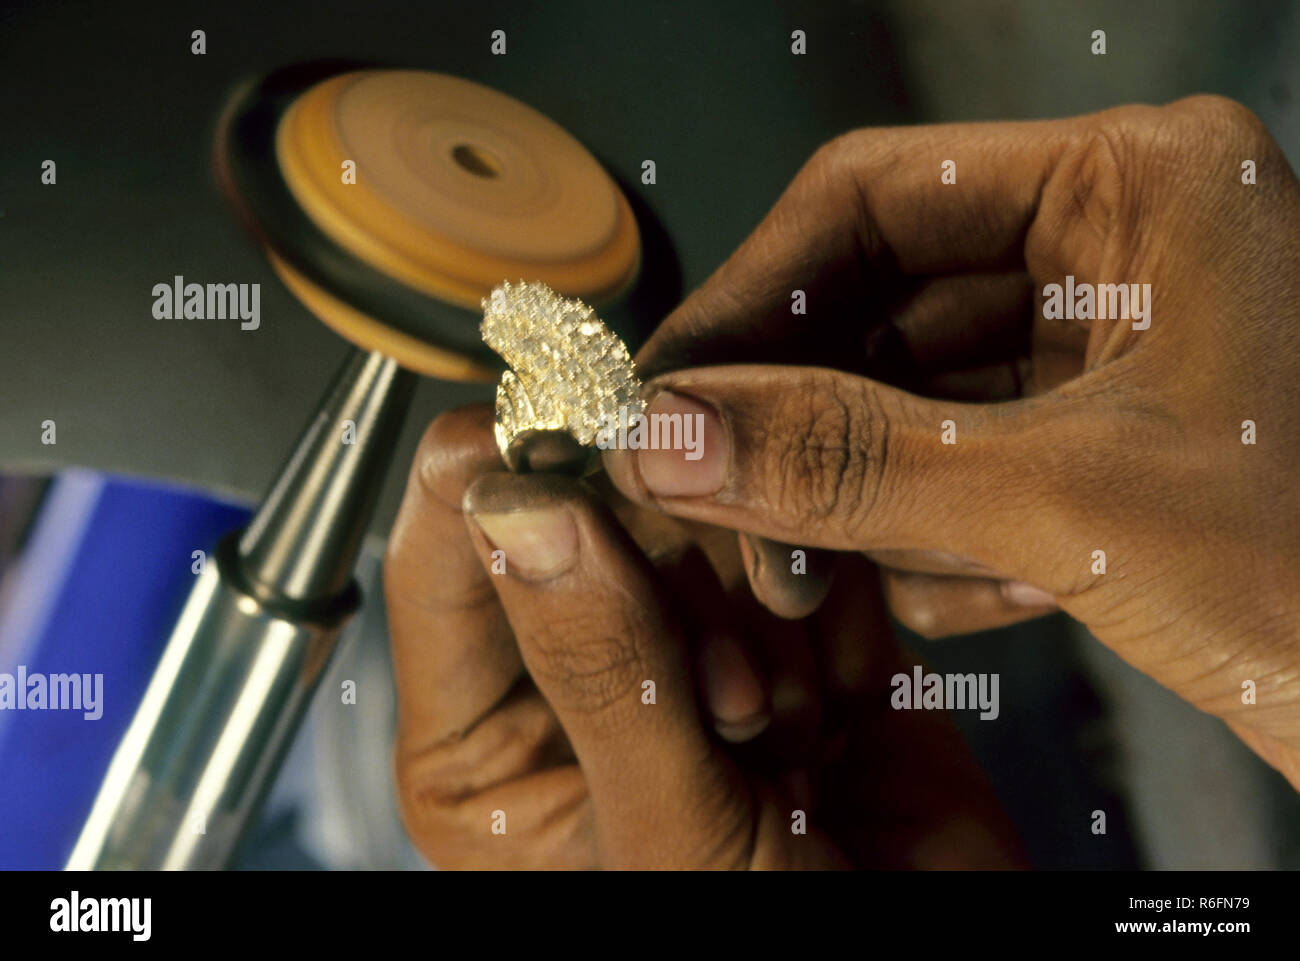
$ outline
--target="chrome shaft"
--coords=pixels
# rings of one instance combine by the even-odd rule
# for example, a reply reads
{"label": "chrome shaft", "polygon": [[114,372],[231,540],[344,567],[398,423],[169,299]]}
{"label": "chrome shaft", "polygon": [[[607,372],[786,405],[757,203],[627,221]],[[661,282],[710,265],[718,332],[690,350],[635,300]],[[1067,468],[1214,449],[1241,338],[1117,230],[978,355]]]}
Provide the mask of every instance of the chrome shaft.
{"label": "chrome shaft", "polygon": [[116,753],[68,864],[68,869],[196,869],[225,867],[269,788],[336,645],[339,632],[361,600],[352,572],[417,379],[381,354],[352,351],[248,528],[225,537],[199,576],[135,716]]}

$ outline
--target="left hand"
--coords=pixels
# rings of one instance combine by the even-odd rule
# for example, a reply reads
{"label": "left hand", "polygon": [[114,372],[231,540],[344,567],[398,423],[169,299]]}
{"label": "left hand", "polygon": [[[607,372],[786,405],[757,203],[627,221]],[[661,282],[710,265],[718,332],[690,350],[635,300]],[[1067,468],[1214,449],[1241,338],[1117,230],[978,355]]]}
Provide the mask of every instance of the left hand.
{"label": "left hand", "polygon": [[[892,710],[890,678],[912,664],[892,642],[875,571],[861,556],[839,557],[836,584],[813,618],[782,621],[758,606],[747,589],[733,534],[635,508],[605,485],[549,475],[504,474],[492,439],[490,410],[484,406],[455,411],[436,420],[421,445],[389,546],[384,575],[399,698],[398,777],[402,810],[412,838],[429,859],[442,867],[1005,867],[1021,863],[1011,828],[953,726],[938,712]],[[504,551],[505,573],[492,573],[497,549]],[[504,812],[504,834],[492,832],[495,812]],[[801,810],[807,833],[794,832]]]}

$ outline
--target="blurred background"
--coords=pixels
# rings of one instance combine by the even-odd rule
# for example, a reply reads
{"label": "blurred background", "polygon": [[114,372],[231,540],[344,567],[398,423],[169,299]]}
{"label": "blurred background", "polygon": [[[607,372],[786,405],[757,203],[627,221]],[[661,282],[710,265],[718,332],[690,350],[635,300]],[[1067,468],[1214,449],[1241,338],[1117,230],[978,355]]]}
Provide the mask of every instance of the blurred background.
{"label": "blurred background", "polygon": [[[214,188],[210,160],[214,121],[236,83],[292,62],[339,57],[435,70],[474,79],[522,99],[573,132],[639,197],[669,237],[679,276],[666,276],[673,299],[703,281],[760,219],[808,155],[828,138],[854,126],[1052,117],[1212,91],[1238,99],[1260,114],[1295,166],[1300,162],[1300,3],[1287,2],[920,0],[874,3],[425,3],[65,3],[8,1],[0,6],[0,127],[6,147],[0,156],[0,671],[104,673],[104,716],[87,722],[76,712],[0,712],[0,868],[61,867],[193,580],[193,554],[243,522],[287,453],[348,346],[291,299]],[[1041,868],[1300,867],[1300,797],[1219,724],[1134,672],[1063,617],[942,643],[907,638],[938,671],[1001,672],[1002,712],[994,723],[955,712]],[[239,867],[422,867],[396,819],[390,756],[394,704],[377,570],[416,438],[438,411],[491,397],[490,388],[422,381],[359,572],[368,600],[344,640]],[[153,319],[151,287],[179,274],[194,282],[261,283],[261,329],[244,333],[237,322]],[[357,681],[357,705],[338,703],[342,679]],[[490,33],[506,30],[508,54],[490,55]],[[657,184],[639,185],[642,160],[656,160]],[[1107,835],[1089,832],[1093,810],[1107,811]],[[1094,29],[1106,30],[1106,56],[1089,53]],[[807,32],[807,54],[790,54],[793,29]],[[57,184],[41,184],[41,163],[57,162]],[[193,30],[206,31],[206,54],[191,54]],[[45,420],[57,424],[56,444],[41,443]]]}

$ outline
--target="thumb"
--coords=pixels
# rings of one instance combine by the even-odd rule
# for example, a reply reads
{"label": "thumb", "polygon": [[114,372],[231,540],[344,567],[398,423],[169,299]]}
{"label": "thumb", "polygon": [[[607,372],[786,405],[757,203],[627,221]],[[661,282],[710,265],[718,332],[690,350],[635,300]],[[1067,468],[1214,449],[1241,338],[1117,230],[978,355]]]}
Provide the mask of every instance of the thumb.
{"label": "thumb", "polygon": [[981,405],[924,399],[868,379],[823,368],[739,365],[681,370],[647,384],[647,427],[642,437],[629,436],[625,449],[605,451],[605,466],[615,484],[630,498],[683,517],[784,541],[839,550],[920,549],[961,554],[1003,575],[1028,581],[1056,593],[1069,593],[1075,557],[1063,567],[1056,562],[1074,553],[1064,536],[1087,516],[1077,494],[1090,488],[1096,456],[1080,456],[1106,443],[1107,420],[1081,401],[1051,394],[1004,404]]}
{"label": "thumb", "polygon": [[487,474],[470,486],[465,497],[472,537],[488,567],[495,549],[505,551],[506,575],[492,579],[531,676],[555,712],[573,748],[590,793],[601,860],[608,867],[746,867],[753,859],[755,811],[744,781],[709,738],[699,715],[683,635],[659,591],[650,565],[612,515],[579,482],[560,476]]}

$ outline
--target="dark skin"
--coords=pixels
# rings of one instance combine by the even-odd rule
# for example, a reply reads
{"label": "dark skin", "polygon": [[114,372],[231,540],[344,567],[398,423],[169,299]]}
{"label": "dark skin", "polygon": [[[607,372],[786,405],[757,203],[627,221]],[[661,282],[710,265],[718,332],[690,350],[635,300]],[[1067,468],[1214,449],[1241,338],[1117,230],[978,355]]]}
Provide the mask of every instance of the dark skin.
{"label": "dark skin", "polygon": [[[815,615],[799,622],[778,618],[755,601],[747,586],[734,534],[636,508],[603,483],[553,475],[504,474],[491,432],[491,409],[484,404],[442,415],[421,443],[388,552],[386,589],[400,705],[397,768],[407,830],[429,859],[442,867],[656,867],[757,868],[876,866],[911,867],[1002,867],[1021,863],[1012,831],[955,729],[937,712],[896,712],[889,708],[889,677],[913,664],[893,643],[875,569],[864,558],[842,557],[834,586]],[[506,835],[491,833],[494,811],[506,812]],[[807,834],[791,832],[795,810],[805,812]],[[492,551],[505,550],[506,572],[494,574]],[[655,681],[654,704],[644,703],[644,681]],[[545,551],[530,539],[539,517]]]}
{"label": "dark skin", "polygon": [[[874,560],[896,617],[931,637],[993,627],[1063,608],[1130,663],[1228,724],[1253,749],[1300,787],[1300,449],[1293,440],[1300,417],[1300,185],[1263,127],[1244,108],[1218,98],[1194,98],[1161,108],[1131,107],[1060,121],[856,131],[820,149],[738,252],[672,314],[638,356],[653,411],[703,414],[706,456],[689,462],[678,452],[607,452],[604,467],[624,498],[573,480],[500,476],[485,413],[459,412],[436,421],[418,455],[385,570],[402,712],[397,762],[409,831],[430,858],[443,866],[759,866],[1017,864],[1014,842],[972,763],[938,712],[890,710],[888,678],[911,663],[890,640]],[[1079,282],[1152,284],[1151,323],[1045,320],[1038,292],[1069,274]],[[790,574],[792,544],[809,549],[807,574]],[[511,818],[505,838],[489,833],[492,810]],[[507,574],[490,574],[493,546],[506,550]],[[808,813],[809,834],[790,833],[793,809]],[[791,314],[791,291],[805,291],[809,314]],[[940,184],[943,160],[957,161],[957,184]],[[1256,162],[1259,184],[1241,184],[1243,159]],[[656,680],[656,704],[641,703],[643,680]],[[1257,424],[1257,443],[1242,444],[1243,420]],[[940,443],[943,422],[955,423],[957,443]]]}

